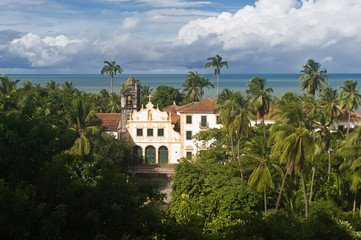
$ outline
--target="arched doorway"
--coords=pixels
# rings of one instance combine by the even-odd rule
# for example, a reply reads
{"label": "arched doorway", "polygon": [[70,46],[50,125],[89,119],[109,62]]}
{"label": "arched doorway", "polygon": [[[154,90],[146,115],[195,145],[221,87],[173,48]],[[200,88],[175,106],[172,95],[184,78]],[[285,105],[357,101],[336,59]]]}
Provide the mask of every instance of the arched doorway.
{"label": "arched doorway", "polygon": [[135,146],[134,149],[134,156],[136,160],[137,165],[138,164],[142,164],[143,158],[143,152],[141,147],[139,146]]}
{"label": "arched doorway", "polygon": [[158,151],[159,164],[168,164],[168,148],[164,146],[161,146]]}
{"label": "arched doorway", "polygon": [[155,164],[156,156],[155,148],[152,146],[148,146],[147,148],[146,146],[145,153],[145,160],[146,164]]}

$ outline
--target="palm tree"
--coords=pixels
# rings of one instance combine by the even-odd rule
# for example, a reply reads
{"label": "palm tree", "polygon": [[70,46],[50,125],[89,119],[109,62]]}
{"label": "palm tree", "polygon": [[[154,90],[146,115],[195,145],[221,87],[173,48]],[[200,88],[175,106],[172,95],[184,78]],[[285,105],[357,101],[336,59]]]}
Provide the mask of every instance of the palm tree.
{"label": "palm tree", "polygon": [[66,93],[71,94],[78,94],[79,92],[79,91],[72,82],[65,81],[63,85],[62,84],[62,88]]}
{"label": "palm tree", "polygon": [[319,150],[319,148],[315,140],[316,138],[315,133],[309,130],[305,126],[305,115],[300,105],[300,104],[290,102],[282,111],[280,116],[275,124],[271,127],[272,131],[271,142],[274,143],[272,155],[279,155],[280,164],[286,164],[286,171],[282,183],[276,206],[276,210],[278,209],[279,203],[287,175],[292,173],[293,171],[297,174],[301,175],[302,186],[305,204],[305,214],[308,219],[308,204],[304,179],[304,169],[308,164],[312,162]]}
{"label": "palm tree", "polygon": [[264,208],[267,213],[267,195],[266,193],[268,188],[274,188],[274,186],[268,165],[269,153],[269,148],[267,144],[267,138],[260,136],[255,136],[251,141],[246,143],[244,150],[245,154],[240,157],[243,162],[258,162],[258,166],[254,170],[251,175],[247,183],[254,188],[257,192],[263,192],[264,198]]}
{"label": "palm tree", "polygon": [[50,90],[55,90],[59,89],[60,84],[57,84],[54,80],[50,80],[52,81],[46,83],[46,88]]}
{"label": "palm tree", "polygon": [[348,115],[348,124],[347,135],[348,137],[350,126],[350,120],[352,111],[356,111],[360,105],[361,103],[361,96],[359,93],[359,88],[357,88],[357,81],[350,80],[346,80],[343,84],[343,86],[339,86],[342,90],[340,94],[340,99],[341,107],[347,111]]}
{"label": "palm tree", "polygon": [[69,129],[75,131],[78,137],[75,141],[73,145],[70,150],[71,154],[82,155],[89,155],[91,148],[91,143],[89,139],[90,136],[93,136],[99,133],[100,124],[100,120],[96,116],[94,111],[90,110],[90,106],[85,103],[84,101],[77,97],[72,103],[68,110],[68,115],[67,117],[69,125]]}
{"label": "palm tree", "polygon": [[320,111],[319,116],[320,116],[319,125],[319,131],[323,140],[324,149],[327,150],[328,156],[328,179],[329,181],[331,170],[331,143],[336,140],[333,133],[331,132],[335,130],[334,124],[338,119],[341,114],[341,112],[338,107],[339,103],[338,99],[337,90],[333,90],[332,88],[328,87],[324,88],[320,95],[319,103],[320,107]]}
{"label": "palm tree", "polygon": [[9,95],[16,91],[16,85],[20,80],[11,81],[13,80],[6,75],[4,73],[2,77],[0,77],[1,84],[0,82],[0,94],[1,94],[6,97],[7,97],[11,96]]}
{"label": "palm tree", "polygon": [[258,77],[254,77],[248,83],[248,89],[246,92],[250,95],[251,101],[255,106],[257,110],[258,114],[262,119],[263,127],[264,137],[266,136],[266,132],[264,120],[264,116],[269,113],[271,106],[272,103],[273,105],[274,100],[273,96],[270,94],[274,91],[271,87],[266,88],[266,80]]}
{"label": "palm tree", "polygon": [[116,75],[117,72],[122,74],[123,70],[119,65],[115,65],[115,61],[110,62],[108,61],[104,61],[105,64],[108,64],[104,66],[103,67],[101,71],[102,76],[105,73],[109,73],[111,77],[111,92],[113,92],[113,76]]}
{"label": "palm tree", "polygon": [[120,112],[121,108],[121,100],[120,96],[119,96],[114,92],[110,94],[109,102],[108,106],[108,110],[110,110],[107,112],[116,113]]}
{"label": "palm tree", "polygon": [[317,63],[313,59],[309,59],[303,67],[303,70],[299,71],[305,74],[299,78],[299,82],[303,82],[301,86],[302,90],[307,89],[307,93],[312,95],[314,96],[317,89],[322,90],[323,88],[323,83],[327,84],[328,82],[329,77],[325,75],[328,71],[325,69],[321,69],[320,71],[321,64]]}
{"label": "palm tree", "polygon": [[217,97],[219,93],[219,81],[220,69],[224,66],[226,66],[228,70],[228,62],[226,61],[222,61],[222,57],[217,54],[216,56],[210,57],[206,60],[210,61],[205,64],[205,68],[213,67],[211,68],[215,69],[214,76],[217,76]]}
{"label": "palm tree", "polygon": [[217,96],[217,103],[219,104],[223,104],[225,101],[230,100],[234,98],[235,94],[231,89],[230,89],[227,88],[223,89],[221,93]]}
{"label": "palm tree", "polygon": [[183,91],[186,95],[185,96],[188,101],[193,102],[200,101],[198,100],[202,99],[204,93],[203,88],[205,87],[209,88],[209,86],[213,86],[211,82],[207,79],[204,78],[204,75],[199,76],[196,70],[195,72],[190,71],[186,78],[185,82],[182,86],[184,87]]}

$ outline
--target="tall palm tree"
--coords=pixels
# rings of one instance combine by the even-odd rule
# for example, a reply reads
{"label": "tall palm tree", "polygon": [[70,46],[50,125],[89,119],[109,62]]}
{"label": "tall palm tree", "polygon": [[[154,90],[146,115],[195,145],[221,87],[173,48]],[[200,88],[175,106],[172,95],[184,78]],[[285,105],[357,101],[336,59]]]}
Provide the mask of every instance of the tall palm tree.
{"label": "tall palm tree", "polygon": [[274,101],[274,97],[270,94],[274,91],[271,87],[266,88],[266,80],[258,77],[254,77],[248,83],[248,89],[246,92],[250,95],[251,101],[255,106],[257,110],[258,114],[262,119],[263,127],[264,137],[266,136],[266,132],[264,120],[264,116],[269,113],[271,106],[272,105]]}
{"label": "tall palm tree", "polygon": [[183,92],[185,95],[186,99],[191,102],[195,102],[200,100],[203,96],[204,92],[203,88],[205,87],[209,88],[209,86],[213,87],[213,85],[209,80],[204,78],[204,75],[199,76],[196,70],[195,72],[190,71],[188,76],[187,74],[185,81],[185,82],[182,86],[184,87]]}
{"label": "tall palm tree", "polygon": [[338,99],[337,90],[333,90],[332,88],[328,87],[323,89],[324,90],[320,93],[319,106],[320,104],[319,123],[319,131],[321,136],[323,140],[324,149],[328,152],[328,179],[330,178],[331,168],[331,144],[335,139],[335,135],[331,132],[335,130],[334,124],[338,119],[342,113],[338,107],[339,103]]}
{"label": "tall palm tree", "polygon": [[278,210],[279,203],[284,185],[287,175],[292,173],[293,171],[297,174],[301,175],[302,186],[305,204],[305,214],[308,219],[308,204],[304,179],[304,168],[312,162],[319,150],[319,148],[316,142],[316,137],[314,132],[307,129],[305,126],[304,112],[299,104],[292,102],[283,109],[280,116],[275,124],[271,127],[272,131],[271,141],[275,144],[272,149],[274,155],[279,155],[280,164],[286,164],[286,171],[282,183],[276,206]]}
{"label": "tall palm tree", "polygon": [[350,126],[350,124],[351,112],[357,110],[361,103],[361,94],[359,94],[359,88],[357,88],[357,81],[350,80],[346,80],[343,84],[343,86],[338,87],[342,89],[342,90],[340,94],[340,99],[341,107],[347,111],[348,115],[348,124],[347,135],[348,137]]}
{"label": "tall palm tree", "polygon": [[211,67],[215,70],[214,75],[215,76],[217,76],[217,97],[219,93],[219,81],[220,69],[224,66],[226,66],[228,70],[228,62],[226,61],[222,61],[222,57],[217,54],[216,56],[210,57],[206,60],[209,61],[210,61],[205,64],[205,68],[207,68]]}
{"label": "tall palm tree", "polygon": [[102,76],[105,73],[109,73],[109,74],[111,77],[111,92],[113,92],[113,76],[116,75],[117,72],[122,74],[123,70],[120,66],[115,64],[115,61],[110,62],[108,61],[105,61],[103,62],[108,65],[103,66],[103,67],[101,71]]}
{"label": "tall palm tree", "polygon": [[326,69],[321,69],[320,71],[321,64],[320,64],[312,59],[309,59],[302,67],[304,68],[300,72],[305,74],[299,78],[299,82],[303,82],[301,86],[302,90],[307,89],[307,93],[313,95],[314,97],[316,90],[322,90],[323,88],[323,83],[328,84],[328,79],[330,78],[326,75],[327,71]]}
{"label": "tall palm tree", "polygon": [[245,154],[241,156],[241,162],[254,162],[258,163],[257,166],[252,173],[247,183],[254,188],[257,192],[263,192],[264,198],[264,208],[267,213],[267,193],[266,193],[269,188],[274,188],[274,184],[272,180],[271,174],[269,170],[268,164],[269,154],[270,154],[269,149],[266,138],[261,136],[255,136],[251,141],[246,143],[244,150]]}
{"label": "tall palm tree", "polygon": [[9,97],[11,93],[12,94],[15,91],[17,83],[21,80],[19,80],[11,81],[13,80],[6,75],[4,73],[2,77],[0,77],[0,94],[4,95],[5,97]]}
{"label": "tall palm tree", "polygon": [[100,125],[100,120],[96,116],[94,111],[90,110],[90,106],[83,101],[79,98],[76,98],[69,107],[68,112],[67,121],[68,119],[69,129],[74,131],[77,135],[77,138],[74,143],[70,150],[71,154],[84,155],[89,155],[91,148],[91,143],[89,139],[90,136],[93,136],[99,133]]}

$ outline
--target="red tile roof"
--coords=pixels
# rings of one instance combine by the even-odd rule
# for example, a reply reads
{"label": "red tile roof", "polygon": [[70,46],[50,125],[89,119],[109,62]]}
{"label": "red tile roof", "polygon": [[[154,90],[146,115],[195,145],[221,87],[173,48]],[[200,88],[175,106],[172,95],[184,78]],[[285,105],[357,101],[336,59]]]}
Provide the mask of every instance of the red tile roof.
{"label": "red tile roof", "polygon": [[102,121],[101,128],[102,130],[107,131],[117,131],[119,122],[121,120],[122,114],[120,113],[96,113],[96,116]]}
{"label": "red tile roof", "polygon": [[208,97],[198,102],[194,102],[190,104],[184,106],[180,109],[178,109],[178,112],[183,113],[214,113],[215,109],[220,105],[216,105],[216,100],[213,99],[209,97]]}
{"label": "red tile roof", "polygon": [[[343,109],[339,106],[337,106],[341,111],[340,121],[348,121],[348,116],[349,116],[348,112],[344,109]],[[361,115],[357,113],[353,112],[351,112],[350,120],[353,121],[361,121]]]}

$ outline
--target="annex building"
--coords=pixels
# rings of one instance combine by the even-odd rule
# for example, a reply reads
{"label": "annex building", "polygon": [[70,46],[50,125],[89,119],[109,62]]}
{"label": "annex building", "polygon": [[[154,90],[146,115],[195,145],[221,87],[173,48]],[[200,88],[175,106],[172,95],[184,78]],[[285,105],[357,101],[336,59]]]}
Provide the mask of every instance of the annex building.
{"label": "annex building", "polygon": [[[214,110],[218,107],[215,100],[209,97],[205,98],[198,102],[193,102],[183,106],[178,106],[174,104],[161,109],[151,103],[151,96],[146,106],[140,106],[139,101],[140,97],[139,88],[131,74],[125,82],[124,87],[121,91],[121,113],[96,113],[97,117],[102,120],[102,130],[114,136],[119,139],[123,139],[134,147],[135,154],[142,160],[141,164],[158,164],[163,165],[172,164],[176,164],[180,158],[200,152],[208,148],[191,137],[201,131],[206,131],[212,128],[222,128],[218,113],[217,115]],[[342,111],[341,118],[336,127],[340,130],[347,127],[348,115],[347,111]],[[352,127],[361,124],[361,115],[352,112],[350,118]],[[275,117],[271,118],[265,115],[265,124],[271,124],[275,122]],[[256,121],[250,122],[253,125],[262,120],[258,117]]]}

